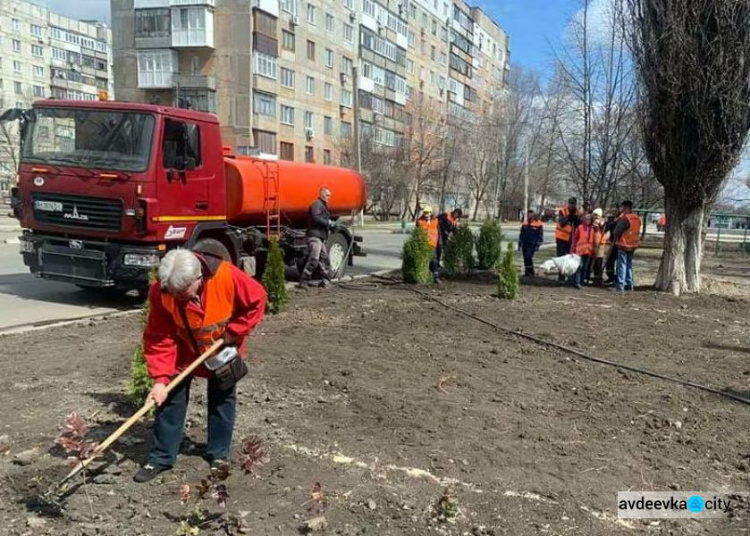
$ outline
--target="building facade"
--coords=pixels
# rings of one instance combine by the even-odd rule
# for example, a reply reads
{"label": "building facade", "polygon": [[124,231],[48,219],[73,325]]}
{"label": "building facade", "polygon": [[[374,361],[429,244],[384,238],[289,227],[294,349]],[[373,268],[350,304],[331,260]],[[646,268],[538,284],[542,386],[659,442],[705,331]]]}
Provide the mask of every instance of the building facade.
{"label": "building facade", "polygon": [[[2,0],[0,8],[0,110],[11,108],[27,108],[35,99],[52,98],[79,100],[94,100],[114,97],[112,71],[111,30],[106,25],[93,21],[80,21],[56,14],[43,7],[18,0]],[[17,131],[15,125],[5,124],[0,127],[0,190],[6,191],[15,179],[17,159]],[[101,91],[108,92],[106,96]]]}
{"label": "building facade", "polygon": [[459,0],[254,0],[111,0],[114,37],[114,75],[119,99],[188,107],[218,114],[224,143],[241,153],[301,161],[350,165],[356,112],[362,139],[386,147],[401,148],[408,134],[415,95],[427,95],[429,110],[469,117],[481,110],[482,103],[504,86],[509,57],[507,36],[487,15]]}

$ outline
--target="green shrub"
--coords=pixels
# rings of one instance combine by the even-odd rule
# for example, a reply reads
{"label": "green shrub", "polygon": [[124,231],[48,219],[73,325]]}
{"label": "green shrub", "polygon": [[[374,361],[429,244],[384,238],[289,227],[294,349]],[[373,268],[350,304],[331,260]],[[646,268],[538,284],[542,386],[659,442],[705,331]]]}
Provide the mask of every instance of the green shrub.
{"label": "green shrub", "polygon": [[410,237],[405,241],[402,252],[402,272],[403,278],[406,283],[417,284],[426,284],[432,282],[432,275],[429,269],[429,264],[434,254],[433,248],[430,245],[428,236],[425,230],[417,225],[412,232]]}
{"label": "green shrub", "polygon": [[478,263],[479,268],[484,270],[496,268],[502,254],[502,242],[503,236],[501,228],[498,222],[494,220],[488,220],[482,224],[476,244]]}
{"label": "green shrub", "polygon": [[508,247],[498,271],[498,294],[501,299],[507,299],[512,300],[517,298],[519,294],[519,276],[515,265],[514,258],[513,244],[509,243]]}
{"label": "green shrub", "polygon": [[475,238],[469,226],[464,224],[457,227],[452,238],[443,246],[443,265],[446,275],[450,277],[469,272],[475,268],[476,264],[474,256],[474,246]]}
{"label": "green shrub", "polygon": [[[147,367],[144,355],[143,342],[141,341],[135,351],[131,363],[131,376],[127,388],[127,393],[133,403],[137,406],[143,406],[152,387],[153,383],[148,373]],[[149,305],[148,298],[142,307],[141,316],[141,323],[144,327],[148,319]],[[157,279],[157,268],[155,267],[149,275],[149,282],[152,283]]]}
{"label": "green shrub", "polygon": [[285,267],[282,253],[278,241],[272,238],[269,248],[267,262],[262,278],[262,283],[266,290],[268,295],[267,304],[267,310],[273,314],[279,313],[288,301],[288,296],[286,288]]}

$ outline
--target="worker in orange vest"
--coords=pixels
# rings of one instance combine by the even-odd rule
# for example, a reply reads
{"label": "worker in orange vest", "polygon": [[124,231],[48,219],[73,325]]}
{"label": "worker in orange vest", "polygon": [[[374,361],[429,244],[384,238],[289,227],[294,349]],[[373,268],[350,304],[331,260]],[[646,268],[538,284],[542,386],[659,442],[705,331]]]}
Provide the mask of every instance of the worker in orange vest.
{"label": "worker in orange vest", "polygon": [[143,338],[144,355],[149,375],[154,384],[148,396],[156,405],[152,443],[147,462],[134,476],[135,482],[146,482],[174,466],[182,438],[192,377],[187,378],[167,395],[165,391],[170,380],[186,368],[217,340],[222,339],[229,350],[227,362],[206,362],[195,371],[194,376],[207,378],[208,435],[205,459],[213,467],[226,463],[229,457],[236,410],[236,382],[248,372],[243,360],[245,340],[263,318],[267,295],[262,285],[223,258],[222,253],[209,245],[194,251],[179,249],[171,250],[162,259],[158,272],[158,281],[152,284],[148,294],[149,312]]}
{"label": "worker in orange vest", "polygon": [[519,236],[519,248],[522,252],[524,263],[524,277],[532,277],[535,275],[534,271],[533,256],[543,242],[543,225],[535,211],[530,209],[522,224]]}
{"label": "worker in orange vest", "polygon": [[[606,228],[606,222],[603,216],[603,210],[597,207],[592,214],[592,225],[594,229],[594,254],[589,272],[589,276],[593,271],[593,281],[595,286],[601,286],[603,283],[604,259],[606,252],[607,254],[608,234]],[[587,276],[587,283],[591,277]]]}
{"label": "worker in orange vest", "polygon": [[[571,244],[574,230],[580,223],[580,219],[582,212],[577,205],[577,198],[571,197],[568,201],[568,205],[560,210],[558,214],[555,230],[556,248],[556,256],[560,257],[571,253]],[[564,277],[559,274],[558,279],[563,282]]]}
{"label": "worker in orange vest", "polygon": [[422,214],[417,221],[417,225],[426,231],[430,245],[433,249],[433,256],[430,262],[429,269],[433,276],[433,279],[436,284],[440,284],[440,256],[441,242],[439,225],[439,221],[433,214],[432,208],[427,205],[422,208]]}
{"label": "worker in orange vest", "polygon": [[582,217],[582,224],[575,228],[571,253],[581,256],[581,263],[574,277],[574,288],[581,289],[586,283],[586,277],[589,271],[591,259],[594,254],[595,232],[592,223],[592,218],[591,214],[585,213]]}
{"label": "worker in orange vest", "polygon": [[640,217],[636,214],[632,212],[633,204],[630,200],[621,202],[621,215],[617,222],[613,235],[613,241],[617,246],[616,283],[614,290],[621,292],[627,290],[634,290],[634,281],[632,261],[635,250],[639,247],[640,243],[641,221]]}

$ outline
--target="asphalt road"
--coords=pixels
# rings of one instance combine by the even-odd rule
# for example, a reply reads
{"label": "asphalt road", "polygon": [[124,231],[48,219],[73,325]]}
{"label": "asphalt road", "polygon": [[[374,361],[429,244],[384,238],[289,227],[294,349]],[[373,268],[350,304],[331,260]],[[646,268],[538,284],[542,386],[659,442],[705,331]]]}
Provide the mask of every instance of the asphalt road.
{"label": "asphalt road", "polygon": [[[21,325],[74,319],[82,317],[138,308],[142,300],[128,296],[116,298],[98,295],[69,284],[47,281],[32,276],[24,265],[17,245],[4,243],[0,239],[0,333]],[[383,270],[399,269],[401,263],[400,252],[406,236],[389,231],[368,229],[356,233],[363,236],[363,247],[367,253],[367,257],[355,257],[353,266],[347,269],[346,275],[361,275]],[[509,240],[517,240],[517,231],[507,230],[506,235]]]}

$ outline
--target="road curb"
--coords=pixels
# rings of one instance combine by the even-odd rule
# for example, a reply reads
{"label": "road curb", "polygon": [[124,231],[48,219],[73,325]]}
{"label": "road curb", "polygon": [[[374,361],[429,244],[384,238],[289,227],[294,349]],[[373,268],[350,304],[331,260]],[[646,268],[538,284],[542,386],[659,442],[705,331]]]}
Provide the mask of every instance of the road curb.
{"label": "road curb", "polygon": [[[107,313],[95,313],[65,320],[51,320],[0,328],[0,339],[5,336],[21,334],[39,330],[72,325],[81,324],[94,321],[104,321],[115,318],[141,313],[141,307],[123,311],[115,311]],[[385,275],[395,270],[389,269],[387,270],[382,270],[368,274],[360,274],[352,276],[346,276],[340,279],[334,281],[338,283],[358,280],[370,277]],[[290,282],[286,284],[286,289],[294,289],[298,283]]]}

